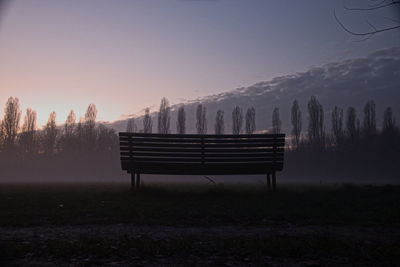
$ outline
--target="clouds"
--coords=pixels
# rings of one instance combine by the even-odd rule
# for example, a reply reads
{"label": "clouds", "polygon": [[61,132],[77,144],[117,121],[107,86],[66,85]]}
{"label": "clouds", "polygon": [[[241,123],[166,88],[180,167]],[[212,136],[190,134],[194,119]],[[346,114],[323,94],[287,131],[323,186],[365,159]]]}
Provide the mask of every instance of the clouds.
{"label": "clouds", "polygon": [[[306,104],[312,95],[316,95],[324,107],[326,116],[325,121],[330,124],[330,112],[336,104],[345,109],[349,106],[354,106],[358,111],[358,115],[362,117],[362,109],[366,102],[371,99],[376,102],[377,108],[378,126],[384,109],[390,105],[396,115],[400,116],[400,67],[400,46],[377,51],[364,58],[357,58],[331,63],[302,72],[291,75],[277,77],[269,81],[264,81],[245,88],[240,88],[220,94],[209,96],[198,101],[187,103],[186,108],[188,127],[189,132],[194,132],[194,115],[197,104],[201,102],[207,107],[208,121],[211,130],[215,119],[216,110],[221,109],[225,111],[225,126],[227,130],[231,129],[230,115],[234,106],[239,105],[245,109],[254,105],[256,112],[256,122],[258,130],[271,128],[272,124],[272,110],[276,107],[280,107],[283,131],[290,132],[290,108],[294,99],[298,100],[303,114],[304,126],[307,122],[306,115]],[[172,111],[171,125],[175,125],[176,112]],[[325,125],[326,129],[330,131],[330,125]]]}

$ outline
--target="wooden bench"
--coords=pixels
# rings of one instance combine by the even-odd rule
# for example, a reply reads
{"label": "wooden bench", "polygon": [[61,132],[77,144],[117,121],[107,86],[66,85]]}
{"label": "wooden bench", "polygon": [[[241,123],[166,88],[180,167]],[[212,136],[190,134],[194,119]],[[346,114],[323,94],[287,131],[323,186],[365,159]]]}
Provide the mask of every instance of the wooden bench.
{"label": "wooden bench", "polygon": [[284,156],[285,134],[268,134],[234,135],[158,134],[151,134],[119,132],[121,168],[131,174],[132,189],[140,186],[140,174],[198,175],[228,175],[251,174],[267,174],[267,187],[271,189],[271,174],[272,176],[272,188],[276,189],[276,171],[281,171],[283,168]]}

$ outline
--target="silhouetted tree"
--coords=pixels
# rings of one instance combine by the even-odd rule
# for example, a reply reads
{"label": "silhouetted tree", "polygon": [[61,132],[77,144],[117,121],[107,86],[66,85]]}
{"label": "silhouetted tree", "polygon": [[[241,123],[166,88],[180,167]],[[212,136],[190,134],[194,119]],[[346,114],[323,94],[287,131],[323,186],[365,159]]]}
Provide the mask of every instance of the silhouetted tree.
{"label": "silhouetted tree", "polygon": [[148,108],[145,109],[145,114],[143,120],[143,132],[146,133],[152,133],[152,119],[150,113],[150,109]]}
{"label": "silhouetted tree", "polygon": [[242,130],[243,119],[242,110],[239,106],[237,106],[233,109],[232,116],[232,133],[236,135],[240,134]]}
{"label": "silhouetted tree", "polygon": [[291,110],[291,120],[292,126],[293,144],[297,147],[295,148],[299,148],[301,131],[302,129],[302,117],[301,113],[297,100],[294,100]]}
{"label": "silhouetted tree", "polygon": [[115,132],[115,130],[107,127],[102,124],[99,124],[97,128],[97,150],[103,152],[110,152],[114,150],[116,144],[118,144],[118,137]]}
{"label": "silhouetted tree", "polygon": [[346,130],[348,138],[353,142],[358,136],[357,124],[357,120],[356,111],[354,107],[350,107],[347,109],[346,118]]}
{"label": "silhouetted tree", "polygon": [[201,104],[200,103],[197,107],[196,114],[196,123],[197,133],[200,134],[206,134],[207,132],[207,128],[206,111],[206,107]]}
{"label": "silhouetted tree", "polygon": [[281,124],[282,124],[280,119],[279,112],[279,108],[274,108],[272,115],[272,123],[273,129],[272,129],[274,134],[277,134],[281,132]]}
{"label": "silhouetted tree", "polygon": [[75,129],[75,132],[76,144],[79,150],[81,150],[81,151],[85,149],[84,145],[85,141],[84,125],[84,120],[81,118],[80,118]]}
{"label": "silhouetted tree", "polygon": [[186,132],[186,124],[185,126],[186,120],[186,116],[184,106],[180,106],[182,107],[179,107],[177,117],[177,133],[180,134],[185,134]]}
{"label": "silhouetted tree", "polygon": [[322,105],[319,102],[315,96],[312,96],[308,103],[309,123],[308,132],[308,136],[309,142],[313,145],[324,145],[324,131],[323,127],[324,117],[324,113]]}
{"label": "silhouetted tree", "polygon": [[76,126],[76,116],[73,110],[71,110],[68,115],[64,125],[64,129],[63,134],[60,138],[60,142],[62,150],[65,151],[70,151],[75,149],[77,144],[76,143],[76,138],[75,134]]}
{"label": "silhouetted tree", "polygon": [[20,144],[22,148],[23,152],[33,153],[35,146],[36,121],[36,111],[34,111],[30,108],[27,108],[25,117],[24,118],[24,122],[22,128],[22,132],[20,135]]}
{"label": "silhouetted tree", "polygon": [[163,134],[168,134],[170,131],[170,109],[168,100],[164,97],[161,101],[158,116],[158,133]]}
{"label": "silhouetted tree", "polygon": [[363,132],[366,136],[370,136],[375,134],[376,132],[376,120],[375,105],[374,101],[371,100],[367,102],[364,108],[363,130]]}
{"label": "silhouetted tree", "polygon": [[87,109],[85,114],[84,123],[85,147],[86,145],[87,149],[92,150],[95,148],[96,138],[96,132],[95,128],[97,113],[97,109],[95,105],[96,104],[90,104]]}
{"label": "silhouetted tree", "polygon": [[47,123],[44,128],[43,133],[43,138],[42,142],[44,151],[47,154],[53,154],[54,150],[55,150],[57,137],[58,131],[56,128],[56,112],[54,111],[52,112],[51,112]]}
{"label": "silhouetted tree", "polygon": [[137,132],[137,127],[135,121],[135,119],[133,118],[129,118],[131,119],[128,119],[126,128],[126,132],[128,132],[132,133]]}
{"label": "silhouetted tree", "polygon": [[224,111],[220,110],[218,110],[216,114],[215,125],[214,124],[215,134],[218,135],[224,134]]}
{"label": "silhouetted tree", "polygon": [[332,126],[332,130],[334,139],[336,144],[341,144],[341,143],[343,140],[344,135],[343,128],[343,109],[339,108],[340,107],[335,106],[332,112],[331,118]]}
{"label": "silhouetted tree", "polygon": [[2,124],[3,125],[4,137],[4,142],[6,149],[11,149],[15,144],[16,137],[19,129],[20,118],[21,116],[21,111],[19,105],[19,100],[20,99],[11,97],[6,101],[6,106],[4,110],[4,116]]}
{"label": "silhouetted tree", "polygon": [[396,121],[393,115],[393,112],[391,107],[387,107],[384,112],[384,117],[383,121],[382,132],[386,134],[395,132],[396,128]]}
{"label": "silhouetted tree", "polygon": [[1,119],[0,120],[0,150],[1,152],[4,141],[4,132],[3,123]]}
{"label": "silhouetted tree", "polygon": [[254,107],[250,107],[249,109],[248,107],[245,118],[246,119],[245,122],[246,134],[253,134],[256,129],[255,114],[255,109]]}
{"label": "silhouetted tree", "polygon": [[64,134],[69,137],[72,137],[75,129],[76,120],[76,116],[73,110],[72,109],[69,113],[65,122],[64,129]]}

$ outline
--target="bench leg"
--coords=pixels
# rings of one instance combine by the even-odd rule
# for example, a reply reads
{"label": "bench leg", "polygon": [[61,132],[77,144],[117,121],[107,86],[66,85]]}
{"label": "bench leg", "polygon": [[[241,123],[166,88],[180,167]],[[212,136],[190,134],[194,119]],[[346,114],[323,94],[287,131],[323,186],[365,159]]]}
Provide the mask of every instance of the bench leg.
{"label": "bench leg", "polygon": [[274,171],[272,174],[272,184],[273,190],[276,190],[276,174]]}
{"label": "bench leg", "polygon": [[136,187],[139,188],[140,186],[140,173],[137,173],[136,176]]}
{"label": "bench leg", "polygon": [[131,190],[134,190],[136,188],[135,177],[135,173],[131,173]]}
{"label": "bench leg", "polygon": [[268,173],[267,176],[267,187],[269,191],[271,188],[271,180],[270,173]]}

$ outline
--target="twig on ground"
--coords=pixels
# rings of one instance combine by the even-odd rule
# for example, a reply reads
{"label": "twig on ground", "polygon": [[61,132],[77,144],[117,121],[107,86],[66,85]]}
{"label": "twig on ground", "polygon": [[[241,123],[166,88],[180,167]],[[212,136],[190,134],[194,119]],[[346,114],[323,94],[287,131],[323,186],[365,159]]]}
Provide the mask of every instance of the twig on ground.
{"label": "twig on ground", "polygon": [[208,183],[211,183],[216,184],[214,180],[208,176],[202,176],[205,178],[210,182]]}

